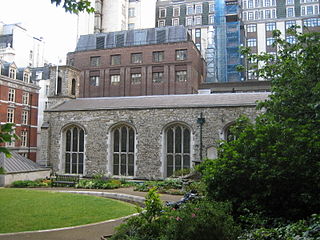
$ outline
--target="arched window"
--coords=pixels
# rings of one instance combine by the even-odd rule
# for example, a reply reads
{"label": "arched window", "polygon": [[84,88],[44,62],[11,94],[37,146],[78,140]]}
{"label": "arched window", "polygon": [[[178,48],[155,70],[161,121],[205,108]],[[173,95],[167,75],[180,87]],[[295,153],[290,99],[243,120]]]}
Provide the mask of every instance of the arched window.
{"label": "arched window", "polygon": [[165,132],[166,140],[166,174],[169,178],[174,172],[178,170],[190,168],[191,164],[190,155],[191,134],[189,129],[182,125],[179,124],[168,127]]}
{"label": "arched window", "polygon": [[234,125],[234,122],[229,124],[225,127],[224,132],[224,140],[230,142],[228,141],[232,141],[236,139],[235,135],[232,133],[231,129]]}
{"label": "arched window", "polygon": [[74,79],[72,79],[71,94],[72,95],[76,95],[76,80]]}
{"label": "arched window", "polygon": [[134,167],[135,137],[135,133],[132,127],[126,125],[122,125],[114,129],[112,133],[113,137],[113,175],[130,176],[134,176]]}
{"label": "arched window", "polygon": [[84,130],[76,126],[72,126],[74,127],[69,128],[64,132],[65,136],[65,173],[76,174],[83,174],[84,172]]}

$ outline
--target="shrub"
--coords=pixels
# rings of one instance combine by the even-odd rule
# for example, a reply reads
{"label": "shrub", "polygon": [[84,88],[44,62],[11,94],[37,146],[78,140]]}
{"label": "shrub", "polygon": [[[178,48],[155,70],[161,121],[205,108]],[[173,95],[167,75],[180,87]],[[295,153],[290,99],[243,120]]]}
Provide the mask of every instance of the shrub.
{"label": "shrub", "polygon": [[172,209],[167,207],[163,207],[158,195],[155,192],[154,188],[148,192],[146,203],[146,210],[139,215],[131,218],[117,228],[117,231],[110,240],[192,240],[196,239],[201,240],[233,240],[237,239],[239,229],[235,224],[229,213],[230,209],[229,205],[222,203],[212,202],[206,199],[198,199],[193,202],[185,204],[178,209]]}
{"label": "shrub", "polygon": [[18,188],[28,188],[39,187],[43,185],[41,183],[37,181],[25,180],[17,180],[19,181],[15,181],[11,183],[11,187]]}
{"label": "shrub", "polygon": [[118,180],[111,179],[107,180],[103,180],[100,178],[95,178],[93,179],[82,179],[77,183],[75,187],[77,188],[94,189],[112,189],[119,188],[121,184],[122,183]]}
{"label": "shrub", "polygon": [[136,186],[134,190],[137,191],[141,191],[146,192],[150,190],[152,188],[156,188],[158,192],[165,193],[171,192],[173,188],[174,189],[181,190],[182,188],[182,180],[180,179],[167,179],[163,181],[147,181],[143,183]]}
{"label": "shrub", "polygon": [[187,175],[191,173],[191,169],[189,168],[185,168],[183,169],[177,170],[173,173],[173,177],[177,177]]}
{"label": "shrub", "polygon": [[298,240],[316,240],[320,239],[320,214],[316,214],[311,216],[311,218],[307,220],[301,220],[294,223],[289,224],[282,226],[274,228],[264,228],[264,227],[252,230],[240,236],[238,240],[265,240],[282,239],[289,240],[293,239]]}

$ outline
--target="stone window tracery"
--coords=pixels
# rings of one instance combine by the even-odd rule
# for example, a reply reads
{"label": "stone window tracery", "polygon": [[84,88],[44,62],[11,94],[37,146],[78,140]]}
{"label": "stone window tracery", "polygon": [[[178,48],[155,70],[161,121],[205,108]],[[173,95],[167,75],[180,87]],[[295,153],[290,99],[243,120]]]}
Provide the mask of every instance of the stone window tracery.
{"label": "stone window tracery", "polygon": [[65,173],[74,174],[83,174],[84,172],[84,130],[79,127],[75,126],[69,128],[64,132],[65,142],[65,154],[64,152],[65,160]]}
{"label": "stone window tracery", "polygon": [[135,132],[133,128],[129,126],[125,125],[120,126],[115,128],[112,133],[113,141],[113,150],[112,148],[113,156],[113,175],[126,176],[134,176],[134,166],[135,162],[134,158],[135,148]]}
{"label": "stone window tracery", "polygon": [[165,132],[166,144],[166,160],[165,158],[166,166],[166,176],[169,177],[177,170],[187,169],[191,167],[190,150],[191,152],[191,134],[190,130],[186,127],[180,124],[176,124],[167,128]]}

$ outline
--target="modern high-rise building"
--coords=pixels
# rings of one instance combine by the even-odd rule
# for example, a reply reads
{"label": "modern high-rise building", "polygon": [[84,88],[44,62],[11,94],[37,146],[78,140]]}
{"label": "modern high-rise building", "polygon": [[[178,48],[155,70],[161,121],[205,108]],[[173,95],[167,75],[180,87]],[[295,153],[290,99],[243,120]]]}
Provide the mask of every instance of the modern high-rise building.
{"label": "modern high-rise building", "polygon": [[91,0],[91,4],[95,9],[95,13],[91,14],[83,13],[79,15],[78,22],[78,36],[83,35],[104,32],[112,32],[119,31],[136,29],[153,28],[155,27],[155,12],[156,0],[116,0],[118,1],[110,0]]}
{"label": "modern high-rise building", "polygon": [[24,28],[19,24],[5,24],[2,22],[0,22],[0,59],[9,62],[15,62],[16,65],[24,67],[39,67],[43,66],[44,62],[44,46],[45,44],[43,38],[37,38],[33,36]]}
{"label": "modern high-rise building", "polygon": [[[241,0],[242,10],[242,19],[244,24],[245,34],[245,45],[251,48],[252,53],[268,52],[266,53],[276,54],[277,50],[273,45],[274,39],[272,33],[273,30],[280,30],[284,39],[291,43],[295,43],[295,37],[286,32],[291,26],[296,25],[301,27],[297,30],[301,32],[315,31],[320,32],[319,0],[245,0]],[[252,71],[248,71],[246,78],[248,81],[253,80],[257,80]]]}
{"label": "modern high-rise building", "polygon": [[[193,40],[200,51],[202,55],[207,61],[211,62],[213,67],[215,59],[212,54],[214,54],[214,51],[207,51],[209,45],[211,49],[214,49],[214,30],[213,26],[214,22],[214,15],[215,11],[214,6],[214,1],[202,0],[187,0],[183,1],[167,0],[158,0],[156,7],[156,27],[175,26],[182,25],[188,28]],[[210,72],[214,75],[214,70]]]}
{"label": "modern high-rise building", "polygon": [[241,44],[241,39],[240,6],[238,0],[217,0],[213,1],[203,0],[186,0],[182,1],[168,0],[157,0],[156,18],[158,27],[176,25],[183,25],[188,28],[196,45],[201,52],[207,63],[206,82],[227,82],[242,81],[241,75],[236,70],[236,65],[241,64],[240,59],[239,47]]}

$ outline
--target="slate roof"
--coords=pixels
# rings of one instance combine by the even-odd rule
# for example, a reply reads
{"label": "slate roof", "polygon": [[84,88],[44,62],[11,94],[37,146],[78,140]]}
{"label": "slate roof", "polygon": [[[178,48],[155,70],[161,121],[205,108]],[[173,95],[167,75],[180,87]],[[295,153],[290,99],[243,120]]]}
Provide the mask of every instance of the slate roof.
{"label": "slate roof", "polygon": [[257,92],[253,93],[229,93],[207,94],[170,95],[127,97],[85,98],[80,98],[67,101],[48,111],[78,111],[101,110],[133,109],[181,108],[217,107],[240,106],[252,106],[256,105],[256,101],[262,101],[266,99],[270,93],[266,92]]}
{"label": "slate roof", "polygon": [[40,165],[30,160],[15,152],[12,152],[12,156],[9,158],[6,157],[4,153],[0,153],[0,166],[3,167],[6,173],[28,172],[29,172],[41,170],[45,170]]}
{"label": "slate roof", "polygon": [[99,49],[105,49],[123,47],[144,45],[155,44],[159,44],[177,42],[187,41],[191,38],[188,34],[188,30],[183,26],[167,26],[167,27],[140,29],[122,31],[103,33],[90,34],[86,35],[81,35],[77,43],[76,50],[74,51],[85,51]]}

